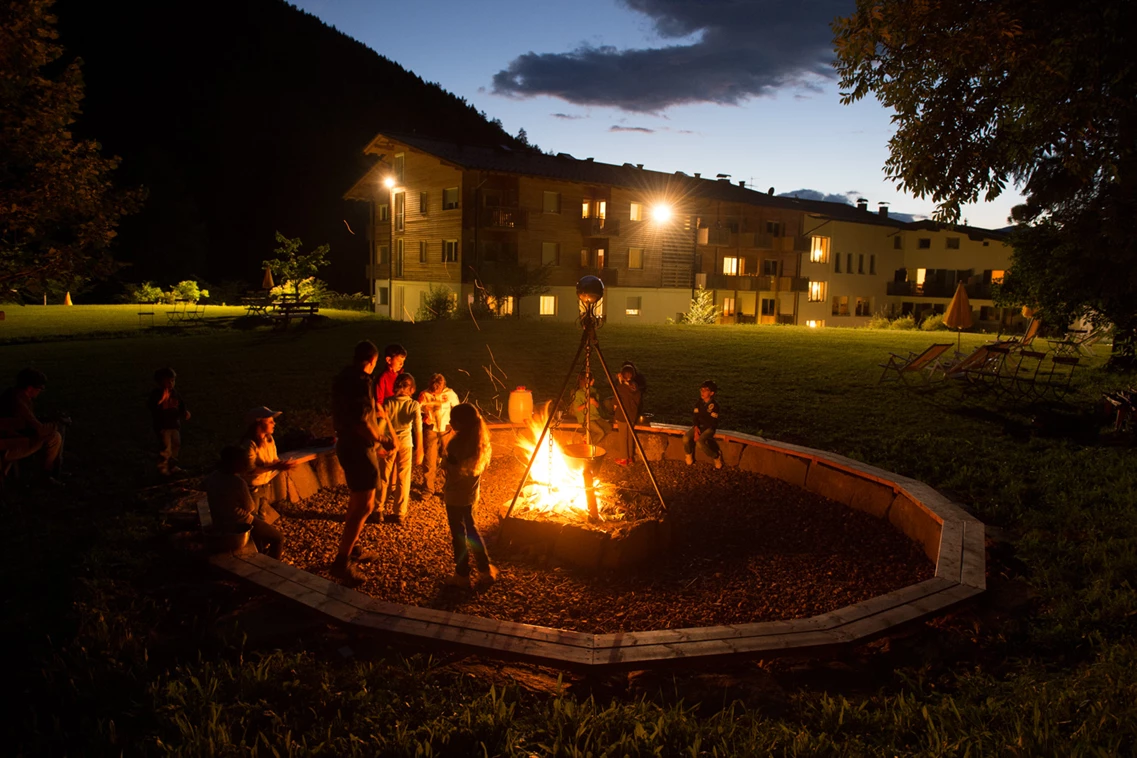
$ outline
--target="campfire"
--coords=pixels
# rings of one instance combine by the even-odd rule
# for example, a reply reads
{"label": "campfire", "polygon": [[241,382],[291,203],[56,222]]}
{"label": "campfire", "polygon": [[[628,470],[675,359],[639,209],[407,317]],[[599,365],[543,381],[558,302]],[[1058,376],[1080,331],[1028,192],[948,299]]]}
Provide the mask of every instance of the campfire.
{"label": "campfire", "polygon": [[[583,331],[580,345],[556,403],[548,403],[529,419],[519,435],[517,448],[528,465],[513,499],[504,507],[503,538],[507,543],[538,553],[551,554],[581,567],[618,567],[639,562],[662,549],[670,539],[665,523],[666,508],[638,438],[632,435],[654,492],[640,492],[623,482],[604,482],[599,475],[600,464],[606,453],[599,440],[586,438],[574,443],[568,431],[560,428],[561,415],[552,410],[561,402],[576,371],[576,361],[584,354],[584,379],[591,378],[593,352],[614,394],[615,390],[596,337],[597,324],[596,307],[603,295],[603,282],[592,276],[582,278],[577,287],[582,306],[581,323]],[[584,429],[589,428],[586,415]]]}
{"label": "campfire", "polygon": [[522,487],[512,513],[519,518],[549,518],[567,523],[580,522],[607,522],[627,520],[627,511],[616,487],[601,480],[598,475],[599,465],[605,454],[604,448],[585,442],[563,445],[557,438],[566,439],[566,435],[552,432],[546,434],[538,450],[537,443],[548,420],[549,404],[542,411],[534,415],[518,439],[517,452],[532,462],[527,482]]}

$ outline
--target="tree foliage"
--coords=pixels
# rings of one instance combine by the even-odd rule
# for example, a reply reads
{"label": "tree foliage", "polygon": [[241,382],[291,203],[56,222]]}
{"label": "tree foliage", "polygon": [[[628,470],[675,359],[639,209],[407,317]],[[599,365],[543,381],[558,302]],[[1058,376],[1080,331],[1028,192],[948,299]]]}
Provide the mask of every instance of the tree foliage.
{"label": "tree foliage", "polygon": [[720,312],[714,302],[714,292],[699,285],[690,303],[688,310],[682,317],[682,323],[700,325],[715,324]]}
{"label": "tree foliage", "polygon": [[49,12],[53,0],[0,0],[0,282],[9,288],[44,290],[74,288],[84,281],[104,277],[117,267],[107,251],[121,216],[138,208],[142,193],[115,189],[111,177],[119,159],[104,157],[97,141],[76,139],[71,132],[84,93],[79,60],[60,66],[63,48],[57,43],[56,20]]}
{"label": "tree foliage", "polygon": [[416,320],[421,321],[446,320],[454,317],[457,309],[457,295],[446,285],[436,285],[431,284],[425,298],[417,311]]}
{"label": "tree foliage", "polygon": [[1011,182],[1022,187],[1027,203],[1014,209],[1013,264],[1000,293],[1001,303],[1040,306],[1048,322],[1061,326],[1079,316],[1116,325],[1124,354],[1137,327],[1137,111],[1137,64],[1133,52],[1137,38],[1137,4],[1125,0],[1089,0],[1077,3],[1054,0],[924,0],[858,0],[855,13],[834,23],[843,102],[851,103],[871,94],[896,113],[885,173],[907,191],[935,200],[940,219],[958,221],[962,203],[995,199]]}
{"label": "tree foliage", "polygon": [[291,239],[277,231],[275,236],[279,246],[274,251],[278,257],[270,260],[263,261],[263,265],[284,280],[278,286],[291,286],[293,294],[301,295],[301,281],[315,276],[319,270],[330,263],[327,258],[330,248],[327,243],[308,253],[300,252],[303,244],[300,238]]}

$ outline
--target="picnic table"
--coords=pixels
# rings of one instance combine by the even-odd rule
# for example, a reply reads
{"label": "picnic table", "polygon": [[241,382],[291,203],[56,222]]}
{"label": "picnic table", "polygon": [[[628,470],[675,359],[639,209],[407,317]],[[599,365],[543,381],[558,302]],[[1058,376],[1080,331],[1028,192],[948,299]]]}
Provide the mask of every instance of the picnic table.
{"label": "picnic table", "polygon": [[263,316],[268,316],[269,309],[274,305],[274,301],[270,297],[263,295],[247,295],[242,297],[242,303],[246,308],[246,316],[256,315]]}
{"label": "picnic table", "polygon": [[285,300],[275,304],[271,316],[279,327],[286,328],[293,318],[303,321],[308,321],[319,313],[319,303],[290,300]]}

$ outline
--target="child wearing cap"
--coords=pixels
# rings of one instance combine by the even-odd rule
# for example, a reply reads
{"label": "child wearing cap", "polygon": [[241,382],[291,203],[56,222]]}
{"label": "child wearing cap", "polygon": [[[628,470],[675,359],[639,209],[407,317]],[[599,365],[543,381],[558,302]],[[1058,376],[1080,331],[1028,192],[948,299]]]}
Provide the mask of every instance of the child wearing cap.
{"label": "child wearing cap", "polygon": [[714,381],[708,380],[700,385],[700,398],[696,403],[694,409],[694,424],[684,435],[685,464],[693,465],[696,443],[713,460],[715,469],[720,469],[723,464],[721,451],[714,437],[720,420],[720,406],[715,397],[718,388]]}
{"label": "child wearing cap", "polygon": [[262,406],[248,410],[245,419],[245,431],[238,445],[245,455],[245,466],[241,475],[254,491],[270,482],[282,471],[290,470],[297,465],[294,461],[283,461],[279,458],[273,434],[275,427],[275,420],[281,413]]}

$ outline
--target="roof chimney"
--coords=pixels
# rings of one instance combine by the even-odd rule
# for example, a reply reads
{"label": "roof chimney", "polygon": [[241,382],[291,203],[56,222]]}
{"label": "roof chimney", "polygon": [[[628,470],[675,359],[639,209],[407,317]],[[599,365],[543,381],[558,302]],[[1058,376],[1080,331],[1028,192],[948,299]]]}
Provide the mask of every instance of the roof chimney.
{"label": "roof chimney", "polygon": [[746,184],[745,180],[740,180],[738,184],[739,187],[745,188]]}
{"label": "roof chimney", "polygon": [[773,186],[769,187],[767,191],[767,195],[772,196],[773,196],[775,192],[775,188]]}
{"label": "roof chimney", "polygon": [[636,168],[642,170],[644,164],[636,164]]}
{"label": "roof chimney", "polygon": [[888,210],[889,202],[878,202],[878,212],[881,217],[888,218]]}
{"label": "roof chimney", "polygon": [[865,198],[858,198],[856,202],[857,208],[863,211],[867,211],[868,207],[868,200]]}
{"label": "roof chimney", "polygon": [[695,178],[701,178],[701,173],[697,172],[695,172],[694,175]]}

